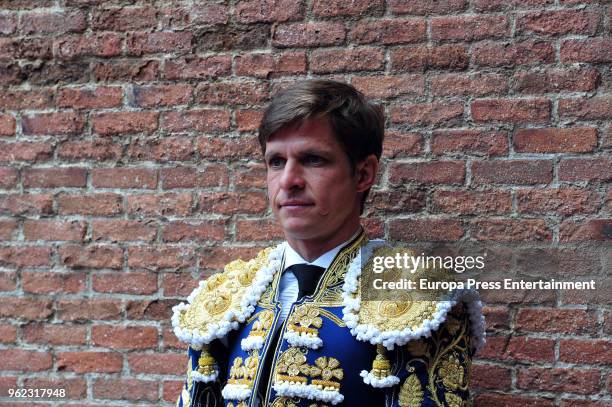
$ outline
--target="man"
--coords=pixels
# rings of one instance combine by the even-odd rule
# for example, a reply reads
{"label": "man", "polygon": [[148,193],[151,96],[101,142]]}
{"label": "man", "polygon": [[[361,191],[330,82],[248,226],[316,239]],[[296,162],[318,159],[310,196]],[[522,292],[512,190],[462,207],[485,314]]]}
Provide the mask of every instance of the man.
{"label": "man", "polygon": [[334,81],[315,80],[300,83],[276,95],[264,115],[259,130],[259,138],[266,165],[269,202],[287,241],[265,250],[248,262],[238,260],[228,264],[223,272],[207,279],[188,297],[188,303],[174,307],[173,325],[177,337],[190,345],[187,378],[177,406],[325,406],[329,405],[414,406],[428,405],[459,406],[467,404],[470,358],[481,339],[482,329],[479,301],[468,294],[450,301],[361,301],[361,268],[375,252],[393,255],[395,249],[377,241],[369,241],[359,222],[368,193],[375,181],[382,149],[384,121],[382,110],[370,103],[351,86]]}

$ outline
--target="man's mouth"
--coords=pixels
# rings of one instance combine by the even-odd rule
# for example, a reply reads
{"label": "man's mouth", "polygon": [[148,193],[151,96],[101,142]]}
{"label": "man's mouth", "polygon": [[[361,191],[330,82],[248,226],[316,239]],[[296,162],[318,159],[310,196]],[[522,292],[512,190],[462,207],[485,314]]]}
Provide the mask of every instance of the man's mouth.
{"label": "man's mouth", "polygon": [[312,206],[315,204],[313,203],[308,201],[298,200],[288,200],[280,203],[279,206],[281,208],[285,208],[289,209],[296,208],[301,208],[305,207]]}

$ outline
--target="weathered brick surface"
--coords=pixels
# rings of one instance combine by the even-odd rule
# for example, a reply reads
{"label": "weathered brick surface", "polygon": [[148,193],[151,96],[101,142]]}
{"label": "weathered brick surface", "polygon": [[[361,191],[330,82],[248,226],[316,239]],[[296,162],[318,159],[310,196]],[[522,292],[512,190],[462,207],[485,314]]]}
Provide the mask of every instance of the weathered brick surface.
{"label": "weathered brick surface", "polygon": [[[419,243],[468,241],[501,249],[490,262],[500,270],[529,272],[544,278],[597,280],[597,290],[581,292],[482,292],[489,335],[487,345],[476,355],[470,381],[475,406],[609,407],[612,389],[610,350],[611,321],[608,274],[612,207],[611,172],[612,120],[612,10],[605,0],[237,0],[233,1],[55,0],[0,0],[0,361],[0,398],[9,387],[65,387],[70,406],[126,405],[172,406],[184,379],[185,347],[171,332],[171,310],[205,279],[236,258],[247,259],[284,236],[269,211],[261,149],[255,136],[264,110],[272,96],[295,81],[313,76],[348,81],[383,107],[387,129],[378,185],[369,193],[363,223],[370,236]],[[558,263],[542,255],[556,254]],[[53,405],[45,400],[31,405]]]}

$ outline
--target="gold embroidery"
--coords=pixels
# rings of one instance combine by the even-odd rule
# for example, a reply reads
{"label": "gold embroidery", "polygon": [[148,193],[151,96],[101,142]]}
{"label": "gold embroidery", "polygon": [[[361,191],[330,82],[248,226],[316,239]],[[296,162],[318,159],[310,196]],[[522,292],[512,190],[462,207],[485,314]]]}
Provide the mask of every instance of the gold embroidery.
{"label": "gold embroidery", "polygon": [[379,344],[376,349],[377,354],[372,364],[371,374],[378,379],[382,379],[390,375],[391,371],[391,364],[385,354],[386,352],[384,347]]}
{"label": "gold embroidery", "polygon": [[274,318],[274,313],[269,310],[264,310],[257,314],[259,315],[257,321],[255,321],[250,331],[248,336],[257,336],[264,337],[272,325]]}
{"label": "gold embroidery", "polygon": [[251,386],[255,377],[259,361],[259,355],[253,354],[243,361],[242,357],[236,357],[233,361],[230,371],[228,383],[233,384],[241,384]]}
{"label": "gold embroidery", "polygon": [[271,405],[271,407],[298,407],[298,403],[297,405],[295,401],[294,403],[289,397],[284,396],[280,396],[275,398],[275,399]]}
{"label": "gold embroidery", "polygon": [[288,330],[300,333],[305,333],[312,336],[318,336],[318,328],[321,328],[322,324],[322,319],[320,316],[320,310],[307,304],[303,304],[296,307],[289,318]]}
{"label": "gold embroidery", "polygon": [[424,393],[419,379],[417,375],[413,373],[408,376],[402,385],[400,389],[399,398],[399,407],[417,407],[421,406],[424,398]]}
{"label": "gold embroidery", "polygon": [[202,288],[187,308],[180,311],[179,316],[179,324],[181,328],[191,330],[197,329],[201,330],[211,324],[220,322],[227,310],[232,309],[242,311],[241,301],[245,290],[251,285],[257,271],[268,264],[268,255],[272,249],[268,248],[261,251],[256,258],[248,261],[236,260],[226,265],[223,273],[213,275],[204,281]]}
{"label": "gold embroidery", "polygon": [[213,356],[208,352],[209,348],[209,345],[204,345],[201,352],[200,356],[198,360],[198,369],[197,369],[199,373],[205,375],[210,375],[216,372],[216,362]]}
{"label": "gold embroidery", "polygon": [[[315,365],[310,367],[309,375],[313,378],[311,381],[312,384],[321,388],[324,390],[338,390],[340,387],[340,383],[331,379],[343,380],[344,374],[343,370],[340,366],[340,362],[336,358],[323,356],[316,359],[315,361]],[[317,377],[321,377],[321,379],[314,379]]]}
{"label": "gold embroidery", "polygon": [[309,367],[306,361],[305,351],[303,351],[299,348],[291,348],[281,354],[276,367],[277,379],[278,381],[301,382],[305,382],[307,378],[300,376],[300,374],[307,375],[309,371]]}
{"label": "gold embroidery", "polygon": [[455,354],[451,354],[445,356],[442,360],[439,370],[444,386],[448,389],[453,390],[461,389],[466,391],[467,387],[465,381],[465,374],[464,370]]}

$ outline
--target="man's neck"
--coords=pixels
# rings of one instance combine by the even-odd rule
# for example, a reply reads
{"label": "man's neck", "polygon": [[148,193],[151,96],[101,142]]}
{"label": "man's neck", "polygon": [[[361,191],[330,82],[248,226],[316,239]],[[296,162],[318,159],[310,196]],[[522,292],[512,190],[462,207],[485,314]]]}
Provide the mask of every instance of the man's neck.
{"label": "man's neck", "polygon": [[353,227],[347,228],[340,233],[336,233],[335,235],[325,239],[314,240],[302,239],[293,239],[287,237],[288,244],[306,261],[311,262],[315,260],[328,251],[347,241],[356,234],[362,228],[358,221]]}

